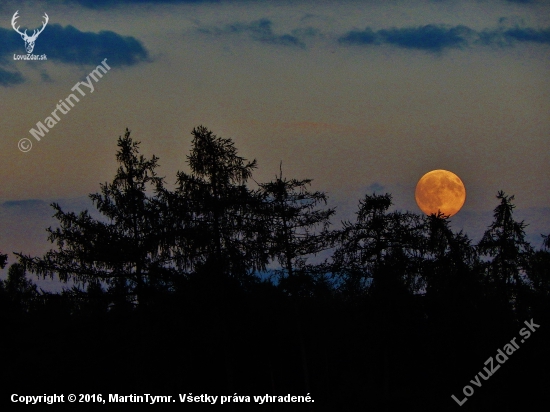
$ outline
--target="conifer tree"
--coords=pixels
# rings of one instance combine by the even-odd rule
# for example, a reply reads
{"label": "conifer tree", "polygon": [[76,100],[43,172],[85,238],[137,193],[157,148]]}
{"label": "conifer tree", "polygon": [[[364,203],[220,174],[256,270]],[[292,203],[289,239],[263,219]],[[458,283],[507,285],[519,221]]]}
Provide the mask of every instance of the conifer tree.
{"label": "conifer tree", "polygon": [[5,254],[1,254],[0,252],[0,269],[3,269],[5,266],[7,262],[7,255]]}
{"label": "conifer tree", "polygon": [[72,280],[83,283],[102,283],[106,284],[115,301],[144,303],[153,289],[168,286],[167,274],[171,273],[170,266],[166,261],[162,223],[159,221],[158,204],[152,193],[162,189],[164,180],[156,175],[158,157],[153,156],[150,160],[139,154],[139,142],[135,142],[130,136],[130,132],[127,128],[124,137],[119,137],[117,144],[119,149],[116,156],[119,167],[112,183],[101,184],[101,193],[90,194],[90,198],[99,212],[105,217],[100,220],[94,219],[86,209],[79,214],[63,211],[59,204],[51,204],[56,212],[54,216],[59,222],[59,228],[48,228],[50,242],[57,244],[57,249],[49,251],[41,258],[18,254],[21,262],[33,272],[44,277],[58,275],[62,281]]}
{"label": "conifer tree", "polygon": [[542,235],[543,241],[543,246],[541,249],[536,251],[531,255],[527,272],[528,278],[531,284],[532,289],[538,294],[542,296],[546,296],[550,295],[550,235]]}
{"label": "conifer tree", "polygon": [[470,277],[477,266],[478,262],[477,252],[470,239],[462,231],[455,233],[451,230],[449,217],[439,212],[425,217],[425,249],[423,269],[423,277],[427,291],[439,292],[462,289],[457,286],[457,281],[462,282],[463,286],[469,283]]}
{"label": "conifer tree", "polygon": [[478,249],[481,255],[490,259],[486,266],[487,275],[490,281],[501,286],[511,285],[512,284],[517,286],[523,283],[521,276],[523,272],[527,267],[529,258],[532,252],[531,246],[525,239],[525,227],[527,226],[523,221],[519,222],[513,219],[513,211],[516,207],[512,202],[515,196],[508,196],[503,191],[499,191],[496,198],[500,200],[500,204],[494,209],[494,220],[478,244]]}
{"label": "conifer tree", "polygon": [[335,208],[319,209],[318,205],[327,203],[327,196],[322,192],[317,191],[313,192],[307,190],[313,180],[307,179],[300,180],[283,178],[282,167],[279,174],[274,181],[260,184],[263,201],[263,212],[266,217],[266,223],[269,229],[268,247],[269,255],[277,260],[282,269],[278,271],[281,284],[291,290],[291,293],[297,293],[301,283],[313,280],[306,273],[306,268],[307,257],[318,253],[330,247],[330,241],[328,231],[331,216],[335,213]]}
{"label": "conifer tree", "polygon": [[333,255],[333,271],[343,281],[342,285],[348,294],[362,294],[373,288],[383,289],[404,287],[414,292],[417,288],[419,272],[422,263],[423,235],[423,223],[419,216],[411,213],[393,212],[387,212],[392,204],[391,194],[379,195],[367,195],[360,202],[356,222],[343,221],[343,228],[337,235],[339,244]]}
{"label": "conifer tree", "polygon": [[176,238],[176,252],[177,260],[186,265],[193,271],[205,271],[214,274],[221,274],[236,279],[244,279],[256,271],[265,269],[268,259],[265,247],[266,228],[256,212],[261,200],[257,193],[248,188],[246,184],[256,166],[256,160],[249,161],[239,155],[232,139],[218,137],[204,126],[200,126],[192,130],[193,136],[191,154],[186,158],[192,173],[178,172],[174,203],[180,211],[173,216],[185,214],[188,218],[174,223]]}
{"label": "conifer tree", "polygon": [[26,277],[26,272],[24,266],[18,263],[13,263],[8,270],[8,275],[6,281],[0,281],[0,288],[5,294],[11,308],[21,312],[26,312],[30,311],[34,301],[39,295],[36,284]]}

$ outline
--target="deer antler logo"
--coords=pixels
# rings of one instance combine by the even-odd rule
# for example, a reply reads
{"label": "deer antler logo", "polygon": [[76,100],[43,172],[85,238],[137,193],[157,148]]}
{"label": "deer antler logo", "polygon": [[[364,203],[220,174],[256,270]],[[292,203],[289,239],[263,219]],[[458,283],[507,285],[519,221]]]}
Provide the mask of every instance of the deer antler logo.
{"label": "deer antler logo", "polygon": [[45,12],[43,17],[45,20],[41,29],[34,30],[33,35],[29,36],[26,34],[27,30],[23,32],[19,31],[19,26],[16,27],[16,19],[19,18],[18,11],[16,11],[11,21],[13,29],[20,34],[22,38],[25,42],[25,47],[28,54],[32,53],[34,48],[35,42],[40,33],[44,30],[49,20],[48,16]]}

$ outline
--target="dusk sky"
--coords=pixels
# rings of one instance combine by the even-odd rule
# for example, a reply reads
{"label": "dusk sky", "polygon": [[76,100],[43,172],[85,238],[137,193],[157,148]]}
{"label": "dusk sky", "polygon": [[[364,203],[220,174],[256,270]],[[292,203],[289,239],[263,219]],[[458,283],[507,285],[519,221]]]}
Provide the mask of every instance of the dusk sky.
{"label": "dusk sky", "polygon": [[[0,154],[0,251],[9,254],[9,264],[15,261],[12,251],[39,255],[50,248],[45,228],[55,223],[49,203],[57,201],[68,210],[92,209],[86,195],[100,191],[99,184],[112,181],[116,170],[116,141],[128,126],[145,156],[158,155],[161,174],[173,185],[178,170],[189,171],[185,160],[191,145],[191,129],[202,124],[223,138],[233,138],[241,156],[259,161],[253,178],[260,183],[274,179],[282,160],[283,172],[289,178],[313,178],[313,189],[325,191],[339,212],[333,222],[352,218],[359,199],[368,193],[392,193],[396,209],[420,212],[413,197],[418,178],[432,169],[448,169],[462,178],[468,194],[463,208],[452,220],[453,230],[464,229],[476,242],[491,221],[498,190],[514,195],[518,219],[525,219],[533,246],[541,247],[540,233],[550,234],[550,2],[545,0],[321,1],[165,1],[53,0],[1,2],[0,9]],[[110,69],[94,85],[93,94],[85,86],[79,102],[38,142],[28,131],[44,120],[104,58]],[[47,61],[16,61],[13,56],[26,54],[24,42],[11,26],[12,17],[18,9],[20,29],[39,29],[45,12],[50,19],[37,39],[33,54],[47,56]],[[21,138],[28,138],[34,146],[26,154],[17,149]]]}

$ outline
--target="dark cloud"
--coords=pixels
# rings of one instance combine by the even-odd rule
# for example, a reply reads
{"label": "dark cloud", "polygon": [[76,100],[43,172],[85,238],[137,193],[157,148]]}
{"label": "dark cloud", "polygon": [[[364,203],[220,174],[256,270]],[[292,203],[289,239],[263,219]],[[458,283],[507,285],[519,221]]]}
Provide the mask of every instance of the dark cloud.
{"label": "dark cloud", "polygon": [[385,188],[386,187],[377,182],[376,182],[367,187],[366,193],[376,193],[381,194],[382,192]]}
{"label": "dark cloud", "polygon": [[502,47],[511,45],[511,39],[506,39],[504,35],[504,30],[484,30],[478,33],[478,37],[476,41],[474,41],[478,44],[487,45],[496,45]]}
{"label": "dark cloud", "polygon": [[527,43],[550,44],[550,29],[536,29],[517,26],[510,28],[500,28],[496,30],[485,30],[479,33],[478,41],[476,42],[487,45],[495,45],[503,47],[510,47],[517,43]]}
{"label": "dark cloud", "polygon": [[0,61],[5,62],[9,54],[10,60],[14,58],[11,55],[15,52],[22,54],[26,53],[24,46],[25,44],[20,35],[16,33],[13,29],[0,28],[0,42],[1,46],[0,51]]}
{"label": "dark cloud", "polygon": [[5,87],[13,85],[16,85],[24,82],[24,79],[22,75],[18,72],[13,72],[7,71],[3,69],[0,66],[0,86],[4,86]]}
{"label": "dark cloud", "polygon": [[26,200],[20,200],[6,201],[2,203],[2,207],[7,208],[16,208],[35,209],[33,208],[48,206],[47,203],[42,200],[38,199],[28,199]]}
{"label": "dark cloud", "polygon": [[199,31],[203,33],[208,33],[217,35],[228,34],[240,34],[244,33],[249,35],[253,40],[268,44],[280,45],[284,46],[305,47],[305,45],[297,36],[290,34],[286,34],[278,35],[273,32],[272,23],[269,19],[262,19],[248,23],[236,23],[228,25],[222,28],[200,28]]}
{"label": "dark cloud", "polygon": [[41,78],[43,82],[51,82],[53,81],[49,75],[46,71],[42,70],[40,73]]}
{"label": "dark cloud", "polygon": [[381,37],[383,42],[405,48],[418,49],[433,51],[440,51],[445,48],[455,48],[465,46],[467,43],[466,36],[472,31],[464,26],[460,26],[448,28],[442,26],[426,25],[426,26],[415,28],[408,28],[384,30],[378,31],[378,35]]}
{"label": "dark cloud", "polygon": [[347,34],[339,38],[339,43],[355,44],[364,45],[373,44],[377,42],[378,36],[371,28],[367,28],[363,31],[358,31],[356,30],[348,32]]}
{"label": "dark cloud", "polygon": [[[120,35],[111,31],[102,31],[98,33],[88,32],[82,32],[71,25],[63,27],[58,24],[51,24],[41,33],[36,42],[33,54],[46,54],[49,60],[57,60],[65,63],[80,64],[97,64],[106,58],[115,65],[132,65],[148,59],[148,53],[138,40],[133,37]],[[0,43],[2,47],[0,51],[0,61],[13,60],[12,54],[26,54],[24,41],[13,29],[0,28]]]}
{"label": "dark cloud", "polygon": [[[129,36],[123,36],[111,31],[102,31],[98,33],[81,31],[71,25],[64,27],[58,24],[51,24],[39,35],[32,53],[38,55],[45,54],[48,60],[58,61],[69,64],[84,65],[97,65],[106,58],[112,67],[129,66],[148,60],[148,52],[136,38]],[[0,28],[0,64],[4,66],[14,63],[13,54],[26,55],[24,40],[13,30]],[[19,72],[10,72],[0,68],[0,85],[4,86],[21,83],[25,80]],[[47,73],[43,72],[42,76],[43,80],[48,80]],[[16,60],[16,64],[22,63]]]}
{"label": "dark cloud", "polygon": [[[422,27],[412,28],[396,28],[374,31],[368,27],[364,31],[352,30],[342,36],[337,40],[342,44],[357,45],[376,45],[387,44],[402,48],[423,50],[437,53],[450,48],[463,48],[472,44],[478,44],[504,46],[510,46],[517,42],[527,42],[543,44],[550,44],[550,29],[539,29],[527,28],[519,26],[505,28],[505,27],[477,32],[465,26],[458,26],[452,27],[432,25],[427,25]],[[500,21],[501,25],[509,20],[502,17]]]}
{"label": "dark cloud", "polygon": [[545,43],[550,43],[550,29],[542,30],[537,30],[530,28],[522,28],[516,27],[504,31],[503,35],[508,39],[524,42]]}
{"label": "dark cloud", "polygon": [[292,30],[292,35],[293,35],[299,38],[300,37],[312,37],[316,36],[320,34],[320,30],[316,29],[312,27],[301,27],[303,28],[299,28]]}
{"label": "dark cloud", "polygon": [[[212,3],[220,3],[224,2],[235,3],[243,3],[250,0],[47,0],[51,4],[60,4],[73,3],[85,7],[93,9],[117,7],[132,4],[189,4]],[[522,4],[533,4],[540,0],[501,0],[504,2]],[[275,0],[263,0],[267,3],[272,4],[278,2]],[[431,0],[434,2],[439,3],[447,0]],[[0,11],[2,7],[0,4]],[[261,0],[255,0],[258,2]]]}
{"label": "dark cloud", "polygon": [[208,3],[217,3],[221,0],[49,0],[49,3],[54,4],[74,3],[87,8],[96,9],[117,7],[132,4],[185,4]]}
{"label": "dark cloud", "polygon": [[98,33],[88,32],[82,32],[71,25],[63,27],[58,24],[53,24],[39,37],[35,50],[35,54],[46,53],[49,59],[56,60],[67,63],[86,65],[91,64],[96,65],[106,58],[112,66],[133,65],[148,59],[148,53],[138,40],[130,36],[123,36],[111,31],[102,31]]}
{"label": "dark cloud", "polygon": [[471,35],[472,30],[464,26],[451,27],[431,25],[428,25],[415,28],[398,28],[386,29],[375,31],[368,27],[362,31],[351,31],[338,39],[340,43],[361,45],[380,44],[388,44],[403,48],[424,50],[438,52],[446,48],[459,48],[468,45],[467,37]]}

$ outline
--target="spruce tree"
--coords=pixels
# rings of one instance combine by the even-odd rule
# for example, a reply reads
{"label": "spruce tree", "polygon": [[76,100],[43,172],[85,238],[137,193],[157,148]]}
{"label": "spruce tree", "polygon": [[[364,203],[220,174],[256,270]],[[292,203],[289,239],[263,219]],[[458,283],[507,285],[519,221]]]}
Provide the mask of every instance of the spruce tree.
{"label": "spruce tree", "polygon": [[311,267],[307,267],[307,258],[329,248],[331,243],[328,231],[330,223],[330,218],[335,212],[334,208],[322,209],[317,206],[327,203],[327,197],[325,193],[317,191],[313,192],[307,188],[311,185],[312,179],[305,179],[301,180],[284,178],[281,167],[279,175],[273,181],[260,184],[263,206],[262,210],[266,217],[266,224],[268,228],[268,248],[270,257],[277,260],[281,268],[278,272],[279,282],[287,292],[295,294],[309,282],[311,287],[315,282],[311,277]]}
{"label": "spruce tree", "polygon": [[94,219],[87,210],[77,213],[63,211],[59,204],[51,204],[56,211],[54,216],[59,222],[59,228],[48,228],[49,242],[57,244],[57,249],[52,249],[42,257],[33,257],[17,254],[26,268],[43,277],[57,275],[64,282],[71,280],[81,284],[100,283],[105,285],[116,303],[123,305],[127,303],[144,303],[155,289],[169,287],[168,275],[173,272],[166,260],[163,226],[159,220],[158,205],[153,194],[163,188],[163,179],[156,175],[158,157],[147,159],[139,153],[139,143],[130,138],[130,132],[127,128],[124,137],[118,137],[116,160],[120,165],[112,182],[99,185],[102,191],[89,196],[97,210],[103,215],[103,219]]}

